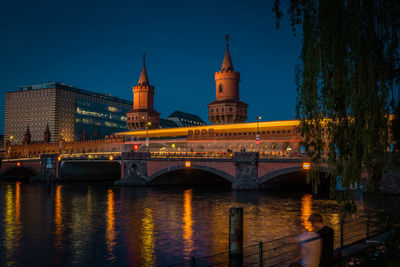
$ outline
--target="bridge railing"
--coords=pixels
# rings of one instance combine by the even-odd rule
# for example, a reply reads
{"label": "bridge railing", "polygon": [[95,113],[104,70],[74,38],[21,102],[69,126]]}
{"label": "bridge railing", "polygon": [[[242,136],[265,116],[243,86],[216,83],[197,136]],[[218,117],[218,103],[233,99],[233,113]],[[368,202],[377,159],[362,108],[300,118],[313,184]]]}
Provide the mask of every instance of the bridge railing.
{"label": "bridge railing", "polygon": [[175,159],[173,158],[180,159],[232,159],[233,157],[233,153],[223,152],[150,152],[150,154],[151,158],[155,158],[155,159],[159,158],[164,159],[165,158]]}
{"label": "bridge railing", "polygon": [[[156,159],[234,159],[234,152],[222,152],[210,151],[208,152],[150,152],[150,157]],[[270,154],[259,152],[258,160],[297,160],[303,161],[307,158],[305,155],[295,154]]]}
{"label": "bridge railing", "polygon": [[[266,266],[270,267],[281,266],[286,266],[293,262],[298,262],[301,258],[301,250],[297,234],[286,236],[265,241],[260,241],[244,247],[242,256],[240,260],[244,264],[239,266]],[[389,221],[383,217],[381,213],[375,213],[355,217],[329,226],[335,229],[334,246],[337,252],[345,249],[352,244],[359,241],[366,243],[373,237],[388,230],[390,227]],[[183,261],[172,265],[166,265],[169,267],[188,266],[229,266],[231,260],[229,252],[225,251],[217,254],[203,257],[192,257],[188,260]]]}

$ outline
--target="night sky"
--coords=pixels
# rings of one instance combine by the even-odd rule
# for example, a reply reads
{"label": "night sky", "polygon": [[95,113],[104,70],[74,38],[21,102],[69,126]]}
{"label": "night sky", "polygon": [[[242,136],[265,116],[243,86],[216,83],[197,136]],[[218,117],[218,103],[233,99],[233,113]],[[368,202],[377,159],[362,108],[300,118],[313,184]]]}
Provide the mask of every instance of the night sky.
{"label": "night sky", "polygon": [[132,86],[137,84],[141,69],[143,51],[147,54],[146,62],[150,83],[155,86],[155,109],[164,117],[177,110],[199,115],[207,124],[207,104],[215,100],[215,72],[220,70],[225,50],[225,35],[230,34],[230,51],[235,71],[241,72],[240,99],[249,104],[247,121],[255,121],[258,114],[263,116],[262,121],[292,119],[295,115],[296,89],[294,79],[294,69],[299,57],[301,37],[293,37],[286,15],[280,29],[276,29],[276,20],[272,10],[273,0],[265,1],[189,1],[102,1],[64,0],[41,1],[23,0],[19,1],[3,1],[0,8],[0,133],[4,133],[4,112],[5,92],[18,90],[19,86],[44,82],[57,81],[95,92],[108,93],[132,101]]}

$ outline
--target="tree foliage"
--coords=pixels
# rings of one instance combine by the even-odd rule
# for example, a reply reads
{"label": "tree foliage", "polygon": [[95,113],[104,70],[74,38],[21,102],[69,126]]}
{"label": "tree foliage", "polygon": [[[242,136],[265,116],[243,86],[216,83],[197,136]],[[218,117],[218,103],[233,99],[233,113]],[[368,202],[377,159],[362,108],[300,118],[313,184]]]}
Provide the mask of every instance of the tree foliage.
{"label": "tree foliage", "polygon": [[274,11],[279,21],[283,14],[282,9],[286,8],[290,18],[294,33],[302,32],[302,47],[299,64],[296,68],[297,100],[297,116],[301,122],[301,128],[307,153],[312,163],[312,170],[309,176],[315,190],[319,183],[319,173],[322,151],[327,151],[328,164],[333,177],[342,177],[346,199],[354,188],[363,183],[363,178],[368,178],[369,190],[378,192],[384,169],[386,152],[389,146],[389,138],[397,141],[395,147],[399,151],[400,119],[399,94],[399,48],[400,26],[400,0],[303,0],[293,1],[275,0]]}

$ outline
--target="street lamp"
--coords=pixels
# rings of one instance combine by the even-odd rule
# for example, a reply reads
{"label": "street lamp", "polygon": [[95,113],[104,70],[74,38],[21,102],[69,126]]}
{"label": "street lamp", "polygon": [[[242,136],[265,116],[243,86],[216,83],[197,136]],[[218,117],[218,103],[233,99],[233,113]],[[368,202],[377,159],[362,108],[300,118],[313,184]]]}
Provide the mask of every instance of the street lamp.
{"label": "street lamp", "polygon": [[149,140],[148,131],[149,127],[153,124],[149,121],[148,120],[146,127],[146,149],[148,153],[149,151]]}
{"label": "street lamp", "polygon": [[[259,121],[262,117],[261,116],[257,116],[257,130],[256,141],[256,145],[259,145],[260,144],[259,131]],[[258,146],[258,150],[259,152],[259,148]]]}

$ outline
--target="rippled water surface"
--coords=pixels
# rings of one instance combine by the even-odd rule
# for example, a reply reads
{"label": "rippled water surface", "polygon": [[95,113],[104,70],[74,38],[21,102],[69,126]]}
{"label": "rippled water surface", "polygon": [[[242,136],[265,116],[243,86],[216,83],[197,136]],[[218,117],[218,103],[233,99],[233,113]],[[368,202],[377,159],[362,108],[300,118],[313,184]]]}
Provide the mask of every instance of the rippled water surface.
{"label": "rippled water surface", "polygon": [[[72,265],[103,266],[119,265],[130,266],[161,266],[178,262],[193,256],[198,257],[224,252],[228,249],[228,209],[233,206],[240,206],[244,208],[244,238],[245,246],[255,244],[261,240],[267,240],[299,232],[298,224],[302,224],[307,228],[311,227],[306,220],[311,212],[318,212],[322,214],[327,224],[332,225],[338,233],[338,208],[334,201],[326,199],[314,199],[309,193],[279,191],[275,192],[234,192],[229,189],[219,189],[212,186],[199,188],[184,187],[130,188],[115,187],[111,184],[87,183],[76,183],[52,185],[49,191],[47,183],[33,184],[25,182],[10,182],[0,181],[0,266],[68,266]],[[365,206],[364,202],[358,202],[359,212],[363,212]]]}

